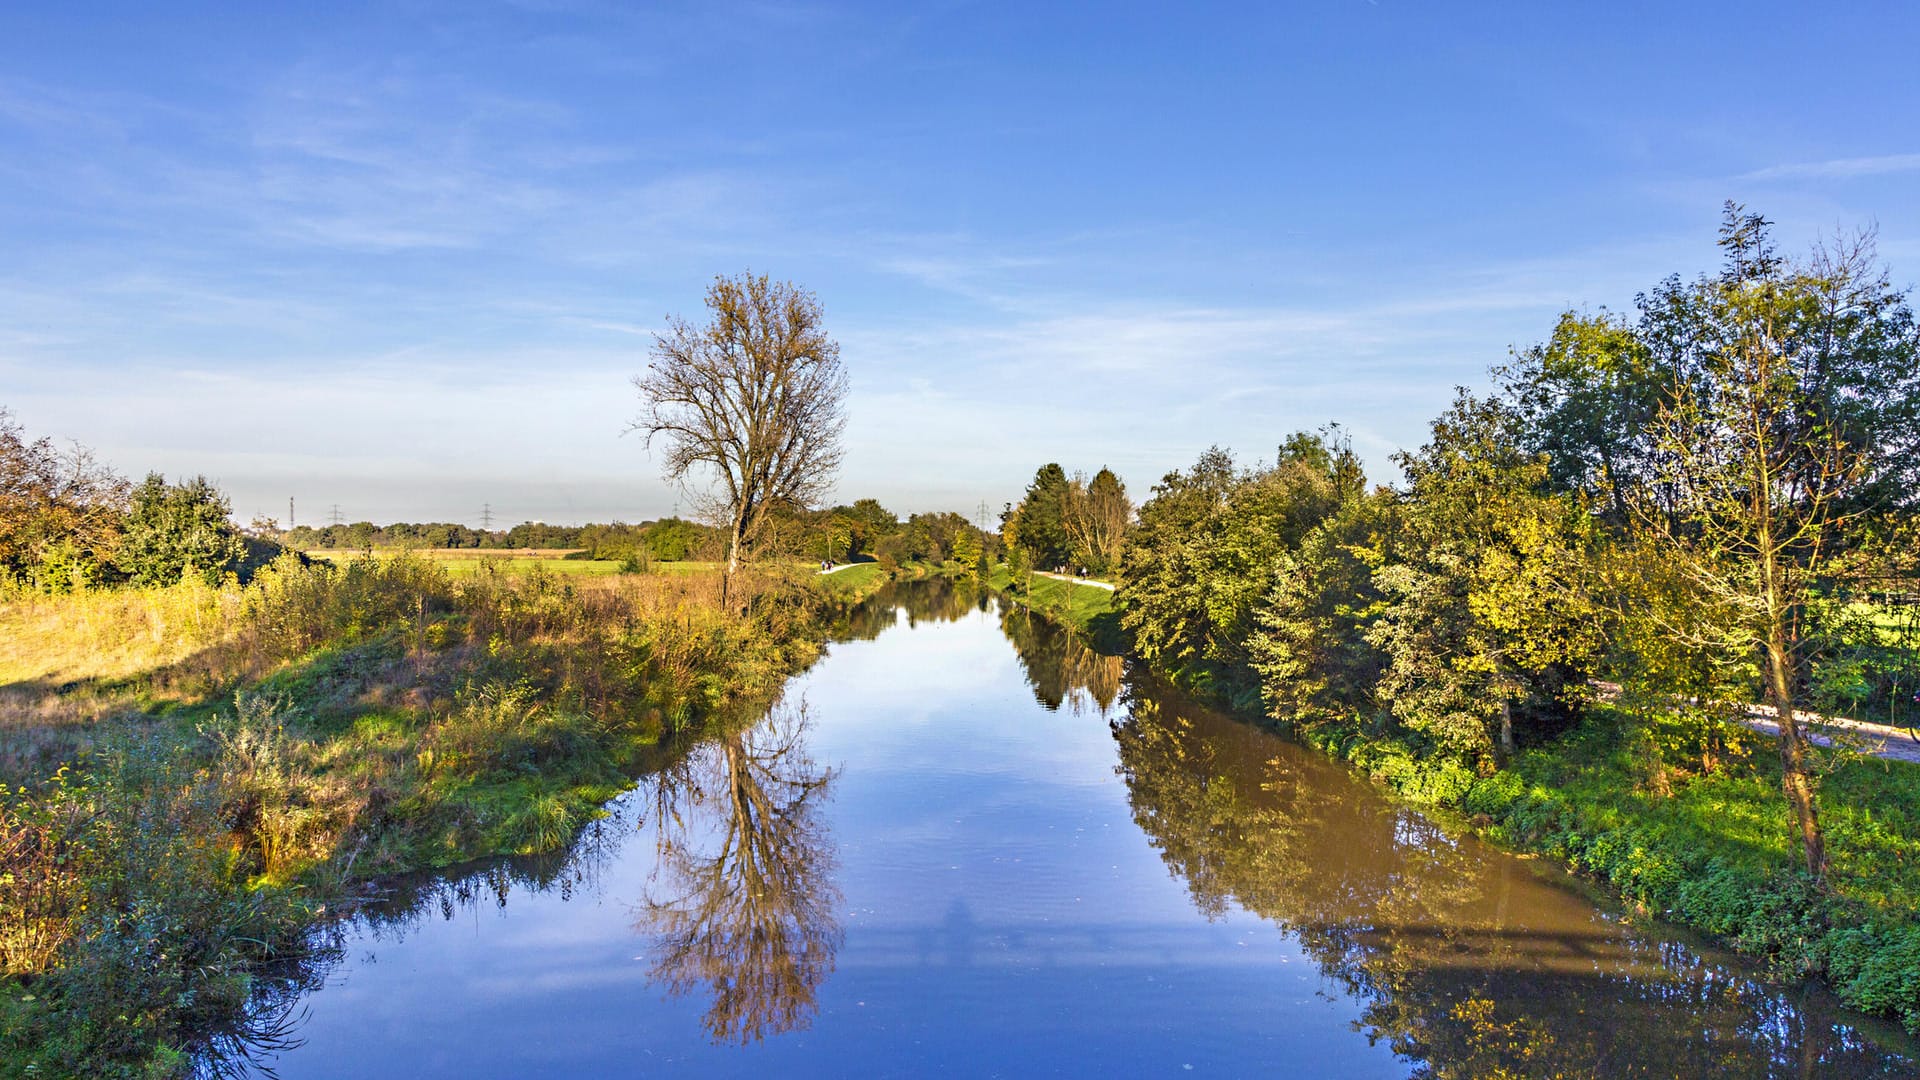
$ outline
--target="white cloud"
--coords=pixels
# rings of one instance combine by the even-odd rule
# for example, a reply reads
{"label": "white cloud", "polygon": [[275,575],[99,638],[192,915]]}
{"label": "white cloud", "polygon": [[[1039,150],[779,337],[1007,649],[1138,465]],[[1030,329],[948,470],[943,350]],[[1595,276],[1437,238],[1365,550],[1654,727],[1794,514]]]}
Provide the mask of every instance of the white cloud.
{"label": "white cloud", "polygon": [[1920,153],[1905,153],[1810,162],[1782,164],[1753,171],[1736,178],[1745,181],[1758,181],[1792,179],[1840,179],[1916,171],[1920,171]]}

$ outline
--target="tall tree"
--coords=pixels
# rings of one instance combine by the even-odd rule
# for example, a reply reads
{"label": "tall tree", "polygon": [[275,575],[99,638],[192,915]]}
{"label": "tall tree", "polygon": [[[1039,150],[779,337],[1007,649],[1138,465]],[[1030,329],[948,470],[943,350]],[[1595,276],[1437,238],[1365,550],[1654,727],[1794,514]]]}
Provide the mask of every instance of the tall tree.
{"label": "tall tree", "polygon": [[693,492],[706,500],[708,513],[727,530],[727,574],[729,582],[775,508],[809,508],[828,491],[841,459],[847,385],[837,345],[824,331],[822,309],[815,295],[792,284],[749,274],[739,278],[717,277],[704,298],[711,317],[703,326],[670,316],[667,333],[656,335],[648,371],[634,378],[644,409],[630,429],[644,432],[649,447],[664,442],[663,474],[682,487],[703,477],[715,486]]}
{"label": "tall tree", "polygon": [[1821,647],[1823,626],[1848,595],[1863,565],[1852,557],[1878,515],[1911,504],[1920,443],[1920,339],[1909,307],[1875,264],[1870,235],[1826,247],[1798,266],[1780,256],[1769,240],[1767,220],[1729,202],[1719,236],[1726,264],[1720,274],[1685,285],[1670,279],[1648,303],[1656,347],[1668,350],[1675,380],[1652,432],[1673,507],[1644,507],[1642,516],[1696,587],[1706,615],[1703,633],[1724,655],[1757,658],[1767,701],[1778,717],[1783,785],[1806,871],[1819,879],[1827,869],[1807,732],[1797,711],[1807,700],[1810,661]]}
{"label": "tall tree", "polygon": [[1140,509],[1138,523],[1128,537],[1116,603],[1136,653],[1181,681],[1243,709],[1261,704],[1261,680],[1248,645],[1258,630],[1259,613],[1271,586],[1305,539],[1365,485],[1358,462],[1337,432],[1302,434],[1290,439],[1273,467],[1241,472],[1226,451],[1211,448],[1188,472],[1167,474]]}
{"label": "tall tree", "polygon": [[1550,340],[1518,354],[1513,363],[1495,370],[1509,402],[1523,420],[1519,434],[1524,449],[1545,456],[1549,481],[1556,489],[1582,494],[1611,524],[1628,524],[1634,492],[1652,481],[1653,457],[1647,438],[1670,374],[1643,342],[1630,322],[1603,310],[1596,315],[1563,313]]}
{"label": "tall tree", "polygon": [[1117,568],[1133,509],[1124,486],[1110,468],[1103,467],[1090,481],[1076,473],[1064,494],[1062,524],[1073,557],[1095,572],[1105,574]]}
{"label": "tall tree", "polygon": [[1003,525],[1012,525],[1010,534],[1018,544],[1027,550],[1039,566],[1049,569],[1062,565],[1071,555],[1070,542],[1063,518],[1069,496],[1070,482],[1063,468],[1058,463],[1049,463],[1038,469],[1020,504],[1003,517]]}
{"label": "tall tree", "polygon": [[1582,546],[1586,519],[1566,497],[1545,492],[1546,464],[1520,447],[1519,418],[1498,402],[1476,398],[1462,390],[1453,408],[1432,423],[1432,440],[1417,453],[1399,455],[1410,482],[1403,505],[1401,558],[1376,570],[1373,581],[1385,600],[1367,638],[1388,657],[1378,687],[1397,718],[1456,757],[1488,764],[1493,753],[1513,750],[1515,708],[1564,706],[1581,694],[1600,643]]}

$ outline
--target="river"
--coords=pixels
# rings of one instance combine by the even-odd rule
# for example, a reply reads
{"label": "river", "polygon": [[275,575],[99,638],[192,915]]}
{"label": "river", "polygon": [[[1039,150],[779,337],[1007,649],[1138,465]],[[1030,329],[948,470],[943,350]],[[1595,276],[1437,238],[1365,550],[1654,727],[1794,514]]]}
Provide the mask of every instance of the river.
{"label": "river", "polygon": [[269,1069],[283,1077],[1116,1075],[1361,1077],[1912,1076],[1920,1056],[1898,1030],[1840,1008],[1817,988],[1767,982],[1753,966],[1656,922],[1628,918],[1540,861],[1516,858],[1387,798],[1309,750],[1198,705],[1027,614],[948,582],[890,586],[767,715],[706,738],[667,759],[559,857],[497,861],[454,875],[394,881],[390,896],[322,932],[325,959],[299,989],[262,1003],[262,1030],[216,1066]]}

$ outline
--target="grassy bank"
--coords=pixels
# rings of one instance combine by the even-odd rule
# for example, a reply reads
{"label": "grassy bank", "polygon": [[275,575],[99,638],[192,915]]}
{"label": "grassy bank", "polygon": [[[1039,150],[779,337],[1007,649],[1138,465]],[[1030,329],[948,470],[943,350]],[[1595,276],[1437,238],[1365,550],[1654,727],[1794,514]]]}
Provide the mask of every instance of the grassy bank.
{"label": "grassy bank", "polygon": [[783,571],[745,576],[745,611],[722,611],[717,573],[565,577],[545,571],[454,576],[445,565],[403,557],[306,568],[285,560],[244,588],[191,586],[0,603],[0,766],[9,787],[0,814],[0,1072],[9,1075],[170,1075],[264,998],[299,984],[311,926],[355,879],[503,854],[557,850],[656,754],[664,739],[727,710],[752,710],[818,652],[818,643],[862,588],[820,589]]}
{"label": "grassy bank", "polygon": [[838,596],[857,599],[870,595],[891,578],[886,569],[877,562],[861,562],[824,574],[816,574],[818,587]]}
{"label": "grassy bank", "polygon": [[1114,594],[1111,590],[1036,573],[1021,576],[1017,581],[1004,563],[995,567],[987,582],[988,586],[1017,603],[1077,631],[1098,647],[1110,652],[1119,652],[1123,642],[1113,606]]}
{"label": "grassy bank", "polygon": [[1730,758],[1711,771],[1682,776],[1649,768],[1646,724],[1618,710],[1601,707],[1565,736],[1523,751],[1488,777],[1422,754],[1413,746],[1368,737],[1358,725],[1317,727],[1306,738],[1413,802],[1460,812],[1491,837],[1512,847],[1553,857],[1604,883],[1644,910],[1715,935],[1788,977],[1822,976],[1848,1005],[1899,1019],[1912,1032],[1920,1029],[1920,769],[1904,762],[1837,757],[1823,783],[1823,817],[1831,863],[1826,889],[1816,887],[1800,872],[1771,740],[1729,732]]}

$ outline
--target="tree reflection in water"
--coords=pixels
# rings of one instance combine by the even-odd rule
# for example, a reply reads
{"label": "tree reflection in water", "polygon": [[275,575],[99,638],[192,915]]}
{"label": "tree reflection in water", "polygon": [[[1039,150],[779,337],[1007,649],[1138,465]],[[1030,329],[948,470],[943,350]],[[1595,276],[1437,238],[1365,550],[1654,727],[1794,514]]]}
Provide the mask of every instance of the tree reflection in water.
{"label": "tree reflection in water", "polygon": [[909,627],[924,622],[955,622],[977,611],[986,611],[994,601],[990,592],[973,578],[950,578],[944,577],[891,582],[883,586],[872,596],[852,609],[836,629],[835,638],[844,641],[872,640],[896,625],[904,615]]}
{"label": "tree reflection in water", "polygon": [[1426,817],[1387,803],[1333,764],[1275,736],[1198,706],[1163,688],[1135,687],[1112,726],[1134,817],[1203,915],[1217,919],[1237,905],[1284,927],[1328,975],[1363,1002],[1360,1028],[1416,1065],[1417,1077],[1905,1076],[1914,1063],[1880,1046],[1823,996],[1762,983],[1711,955],[1608,918],[1564,887],[1468,837],[1455,838]]}
{"label": "tree reflection in water", "polygon": [[703,1021],[713,1041],[747,1043],[808,1025],[816,1011],[818,989],[832,971],[842,934],[833,916],[840,897],[830,878],[836,862],[830,836],[818,816],[834,775],[811,760],[805,746],[806,714],[802,707],[778,707],[753,728],[727,733],[697,748],[679,764],[649,779],[659,853],[649,892],[639,907],[637,928],[654,935],[649,976],[675,996],[701,994],[712,997]]}
{"label": "tree reflection in water", "polygon": [[1049,711],[1059,711],[1063,706],[1075,716],[1091,712],[1105,718],[1121,694],[1125,670],[1124,662],[1120,656],[1102,654],[1089,647],[1080,637],[1021,607],[1008,604],[1001,606],[1001,629],[1014,645],[1037,701]]}

